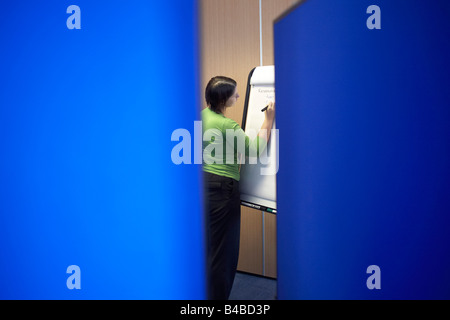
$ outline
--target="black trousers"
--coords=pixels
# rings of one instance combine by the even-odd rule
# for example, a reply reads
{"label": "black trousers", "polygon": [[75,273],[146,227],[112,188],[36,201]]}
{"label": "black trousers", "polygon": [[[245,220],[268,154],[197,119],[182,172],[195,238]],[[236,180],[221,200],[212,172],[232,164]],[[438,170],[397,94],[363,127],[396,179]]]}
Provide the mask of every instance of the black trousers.
{"label": "black trousers", "polygon": [[240,227],[240,221],[241,217],[240,204],[239,182],[234,179],[204,172],[206,201],[205,205],[206,211],[207,259],[207,269],[208,299],[221,300],[225,300],[229,298],[236,272],[239,253]]}

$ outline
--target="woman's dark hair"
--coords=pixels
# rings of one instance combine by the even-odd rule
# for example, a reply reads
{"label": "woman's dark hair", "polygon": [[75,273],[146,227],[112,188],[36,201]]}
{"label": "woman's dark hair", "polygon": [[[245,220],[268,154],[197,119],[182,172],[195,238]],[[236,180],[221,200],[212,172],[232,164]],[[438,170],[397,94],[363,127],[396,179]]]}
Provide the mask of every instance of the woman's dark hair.
{"label": "woman's dark hair", "polygon": [[222,76],[216,76],[211,79],[206,86],[205,95],[206,102],[212,111],[215,111],[217,114],[222,112],[226,102],[233,94],[237,85],[236,81],[230,78]]}

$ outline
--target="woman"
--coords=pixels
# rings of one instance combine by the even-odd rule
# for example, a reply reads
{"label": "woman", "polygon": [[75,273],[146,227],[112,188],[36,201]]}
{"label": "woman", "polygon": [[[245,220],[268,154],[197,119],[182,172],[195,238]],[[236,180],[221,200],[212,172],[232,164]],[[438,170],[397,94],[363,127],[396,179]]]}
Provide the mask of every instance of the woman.
{"label": "woman", "polygon": [[[241,219],[239,184],[240,177],[237,145],[232,141],[226,141],[226,130],[231,130],[237,138],[238,144],[241,138],[245,143],[245,156],[259,154],[264,150],[270,137],[270,133],[273,123],[275,112],[274,103],[270,103],[265,113],[265,119],[257,137],[253,140],[248,137],[236,122],[224,116],[227,108],[233,107],[239,97],[236,87],[236,81],[230,78],[219,76],[211,79],[207,85],[205,92],[205,98],[208,107],[202,110],[202,116],[203,134],[208,131],[214,133],[212,139],[203,142],[204,159],[203,168],[205,177],[206,213],[208,248],[207,266],[208,276],[208,299],[228,299],[233,283],[236,272],[239,253],[240,227],[240,217]],[[227,152],[233,154],[227,159]]]}

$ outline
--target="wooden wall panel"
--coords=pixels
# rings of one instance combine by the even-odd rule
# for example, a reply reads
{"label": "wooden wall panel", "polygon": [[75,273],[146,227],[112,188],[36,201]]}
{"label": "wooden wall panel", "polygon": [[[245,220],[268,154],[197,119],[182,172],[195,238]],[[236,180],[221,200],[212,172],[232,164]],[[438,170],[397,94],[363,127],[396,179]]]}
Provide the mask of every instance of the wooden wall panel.
{"label": "wooden wall panel", "polygon": [[276,235],[277,237],[276,228],[276,216],[277,215],[265,212],[264,215],[264,235],[265,239],[264,240],[265,245],[264,246],[264,276],[275,278],[277,277],[277,264]]}
{"label": "wooden wall panel", "polygon": [[240,250],[239,255],[238,270],[256,274],[263,275],[263,234],[262,215],[261,211],[242,206],[241,211],[242,216],[241,221],[241,229]]}
{"label": "wooden wall panel", "polygon": [[207,107],[204,101],[204,89],[208,81],[214,76],[221,75],[231,77],[239,83],[237,89],[241,97],[234,107],[227,109],[226,116],[241,124],[243,112],[247,81],[250,70],[259,64],[259,0],[204,0],[200,2],[201,4],[201,33],[202,91],[202,97],[203,107]]}

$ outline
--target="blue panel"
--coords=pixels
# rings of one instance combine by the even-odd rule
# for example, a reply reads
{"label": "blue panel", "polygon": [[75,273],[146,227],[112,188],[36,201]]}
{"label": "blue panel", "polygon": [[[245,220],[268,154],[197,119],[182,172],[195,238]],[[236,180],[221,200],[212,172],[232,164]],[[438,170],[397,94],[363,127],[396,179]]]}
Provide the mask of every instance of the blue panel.
{"label": "blue panel", "polygon": [[[199,119],[198,100],[197,3],[193,0],[157,1],[74,1],[81,8],[81,29],[69,30],[66,25],[68,1],[12,1],[2,5],[0,16],[0,195],[0,299],[204,299],[204,255],[200,166],[175,166],[171,160],[171,132],[180,127],[192,130],[194,120]],[[68,290],[66,268],[77,264],[81,270],[81,290]]]}
{"label": "blue panel", "polygon": [[[450,294],[450,94],[450,24],[450,3],[446,0],[434,1],[432,5],[422,1],[363,0],[350,2],[319,0],[309,0],[275,24],[275,52],[277,107],[277,125],[280,131],[280,166],[277,183],[278,218],[278,282],[280,299],[450,299]],[[366,27],[367,9],[373,3],[381,8],[381,29],[370,30]],[[381,268],[381,289],[368,290],[366,268],[375,264]]]}

